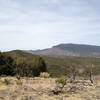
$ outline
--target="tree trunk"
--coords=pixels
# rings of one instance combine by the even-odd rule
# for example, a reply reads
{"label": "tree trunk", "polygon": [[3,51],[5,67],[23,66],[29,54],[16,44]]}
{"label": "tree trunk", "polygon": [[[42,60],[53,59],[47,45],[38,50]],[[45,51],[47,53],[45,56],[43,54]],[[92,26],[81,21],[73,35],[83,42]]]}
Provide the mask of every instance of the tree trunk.
{"label": "tree trunk", "polygon": [[71,81],[71,83],[75,81],[76,77],[76,72],[72,72],[71,79],[70,83]]}
{"label": "tree trunk", "polygon": [[92,84],[94,83],[93,78],[92,72],[90,72],[90,80]]}

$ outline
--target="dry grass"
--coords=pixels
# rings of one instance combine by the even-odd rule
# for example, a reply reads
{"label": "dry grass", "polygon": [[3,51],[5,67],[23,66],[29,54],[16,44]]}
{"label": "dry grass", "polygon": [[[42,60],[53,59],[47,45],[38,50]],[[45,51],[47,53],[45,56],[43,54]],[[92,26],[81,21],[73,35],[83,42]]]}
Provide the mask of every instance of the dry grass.
{"label": "dry grass", "polygon": [[[52,90],[54,90],[56,86],[55,81],[57,79],[51,78],[42,78],[38,77],[34,78],[24,78],[20,80],[20,83],[16,78],[12,77],[3,77],[5,78],[0,78],[0,100],[100,100],[100,77],[97,77],[98,79],[96,84],[92,85],[88,82],[90,81],[79,81],[73,84],[68,83],[65,87],[63,91],[65,92],[58,94],[60,95],[54,95],[52,92]],[[6,79],[9,79],[11,82],[12,83],[7,85],[2,82]],[[68,91],[70,87],[74,87],[75,90],[73,91]]]}

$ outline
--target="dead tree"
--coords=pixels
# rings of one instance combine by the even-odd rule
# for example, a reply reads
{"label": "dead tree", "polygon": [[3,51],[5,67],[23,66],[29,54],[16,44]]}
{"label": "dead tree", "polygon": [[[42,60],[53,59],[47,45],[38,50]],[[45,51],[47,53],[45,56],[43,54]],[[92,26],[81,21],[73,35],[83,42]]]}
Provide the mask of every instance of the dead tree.
{"label": "dead tree", "polygon": [[90,70],[89,77],[92,84],[94,83],[93,76],[93,71],[94,65],[92,63]]}
{"label": "dead tree", "polygon": [[92,84],[94,83],[93,77],[94,65],[93,64],[91,65],[87,65],[85,69],[85,74],[88,75],[89,79]]}
{"label": "dead tree", "polygon": [[75,66],[71,66],[70,69],[70,74],[71,82],[70,80],[71,83],[75,81],[76,80],[77,70],[76,72],[76,67]]}

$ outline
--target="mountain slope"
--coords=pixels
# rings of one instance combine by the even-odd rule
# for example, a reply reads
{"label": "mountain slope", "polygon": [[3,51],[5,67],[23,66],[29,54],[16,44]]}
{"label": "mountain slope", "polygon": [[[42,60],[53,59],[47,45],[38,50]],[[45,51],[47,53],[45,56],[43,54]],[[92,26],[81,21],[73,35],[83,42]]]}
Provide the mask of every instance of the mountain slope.
{"label": "mountain slope", "polygon": [[[93,64],[96,69],[95,74],[100,74],[100,59],[98,58],[83,57],[66,57],[62,56],[60,57],[56,57],[52,56],[54,57],[48,56],[42,56],[42,57],[44,60],[47,66],[47,69],[51,76],[54,77],[59,77],[63,75],[66,75],[66,68],[69,66],[75,65],[73,66],[78,67],[82,67],[82,68],[86,65],[84,64],[89,65]],[[22,57],[22,58],[24,57],[28,59],[27,61],[29,61],[34,58],[40,58],[40,56],[37,56],[30,53],[25,52],[25,51],[18,50],[14,50],[9,52],[4,52],[6,53],[16,60],[17,58]]]}
{"label": "mountain slope", "polygon": [[91,45],[87,45],[75,44],[59,44],[61,45],[54,46],[51,48],[46,49],[42,50],[38,50],[34,51],[30,50],[32,51],[28,51],[26,52],[34,54],[38,55],[42,55],[57,56],[76,56],[80,57],[78,56],[87,57],[100,57],[100,46]]}
{"label": "mountain slope", "polygon": [[19,57],[23,57],[31,59],[33,58],[40,57],[35,55],[22,51],[23,50],[12,50],[14,51],[4,52],[13,58],[15,59]]}

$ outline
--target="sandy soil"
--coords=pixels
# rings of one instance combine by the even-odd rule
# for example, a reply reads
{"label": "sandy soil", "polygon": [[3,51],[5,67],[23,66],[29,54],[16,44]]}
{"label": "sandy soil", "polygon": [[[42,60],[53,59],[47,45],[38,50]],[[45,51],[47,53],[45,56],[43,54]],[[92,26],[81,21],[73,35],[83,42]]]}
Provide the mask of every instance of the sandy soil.
{"label": "sandy soil", "polygon": [[[20,81],[13,77],[3,77],[5,78],[0,78],[0,100],[100,100],[100,83],[99,76],[95,84],[94,85],[90,85],[92,84],[87,80],[83,82],[84,81],[79,81],[78,83],[72,84],[68,83],[63,90],[63,93],[61,93],[58,95],[53,94],[52,90],[54,90],[56,86],[55,81],[57,79],[51,78],[39,78],[41,77],[35,78],[30,78],[32,79],[26,78],[20,80],[22,81]],[[76,87],[78,88],[75,88],[75,91],[69,91],[69,90],[71,86]],[[6,79],[7,81],[4,80]]]}

